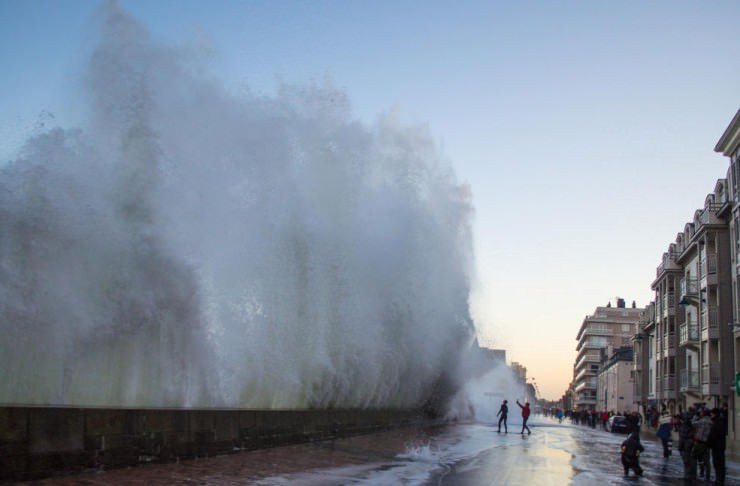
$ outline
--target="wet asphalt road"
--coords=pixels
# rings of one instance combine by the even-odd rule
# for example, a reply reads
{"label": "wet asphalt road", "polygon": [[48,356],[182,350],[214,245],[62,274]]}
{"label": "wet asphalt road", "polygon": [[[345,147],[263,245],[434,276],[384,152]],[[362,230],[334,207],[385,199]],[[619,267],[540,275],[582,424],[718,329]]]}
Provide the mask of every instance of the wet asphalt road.
{"label": "wet asphalt road", "polygon": [[[669,459],[663,459],[660,444],[647,433],[643,433],[644,452],[641,457],[641,464],[645,471],[643,477],[624,477],[619,457],[619,446],[626,436],[540,417],[532,420],[532,435],[519,435],[517,425],[510,422],[509,434],[497,433],[495,427],[478,423],[402,429],[356,437],[237,453],[225,456],[191,459],[172,464],[155,464],[133,468],[105,471],[91,471],[83,474],[28,483],[42,485],[270,485],[328,486],[333,485],[435,485],[458,486],[499,485],[704,485],[704,481],[688,482],[683,481],[683,467],[677,450]],[[727,485],[740,484],[740,464],[734,457],[728,457]]]}

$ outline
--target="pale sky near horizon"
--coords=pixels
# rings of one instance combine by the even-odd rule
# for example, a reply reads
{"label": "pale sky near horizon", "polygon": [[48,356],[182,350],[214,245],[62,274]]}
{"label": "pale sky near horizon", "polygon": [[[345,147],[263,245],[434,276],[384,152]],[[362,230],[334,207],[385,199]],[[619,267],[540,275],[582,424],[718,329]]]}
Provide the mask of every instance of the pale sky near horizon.
{"label": "pale sky near horizon", "polygon": [[[406,124],[426,124],[455,169],[459,181],[469,184],[473,192],[476,272],[471,307],[482,345],[507,350],[507,360],[523,363],[545,398],[558,399],[571,381],[577,333],[584,316],[619,296],[642,307],[654,298],[650,286],[662,254],[728,169],[729,160],[712,149],[740,106],[740,43],[737,39],[740,2],[638,1],[612,2],[400,1],[267,1],[119,0],[119,5],[149,29],[155,39],[168,44],[205,43],[218,55],[213,74],[225,83],[270,93],[277,79],[298,83],[328,79],[346,91],[358,118],[369,121],[394,108]],[[95,32],[94,21],[98,0],[0,0],[0,163],[5,163],[40,122],[68,127],[77,125],[80,114],[74,94]]]}

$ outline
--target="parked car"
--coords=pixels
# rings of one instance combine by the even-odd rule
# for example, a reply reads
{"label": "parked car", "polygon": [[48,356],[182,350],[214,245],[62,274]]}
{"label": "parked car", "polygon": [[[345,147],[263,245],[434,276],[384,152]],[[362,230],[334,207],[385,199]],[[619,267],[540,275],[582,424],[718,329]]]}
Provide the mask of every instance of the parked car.
{"label": "parked car", "polygon": [[608,431],[615,433],[629,433],[631,430],[631,426],[629,422],[625,416],[617,415],[613,415],[608,419],[606,427]]}

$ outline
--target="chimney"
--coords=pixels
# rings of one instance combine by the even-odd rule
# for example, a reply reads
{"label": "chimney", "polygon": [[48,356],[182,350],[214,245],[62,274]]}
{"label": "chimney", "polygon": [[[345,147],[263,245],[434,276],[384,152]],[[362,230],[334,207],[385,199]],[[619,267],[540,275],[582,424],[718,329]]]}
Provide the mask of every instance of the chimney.
{"label": "chimney", "polygon": [[617,298],[617,308],[625,308],[625,300],[621,298]]}

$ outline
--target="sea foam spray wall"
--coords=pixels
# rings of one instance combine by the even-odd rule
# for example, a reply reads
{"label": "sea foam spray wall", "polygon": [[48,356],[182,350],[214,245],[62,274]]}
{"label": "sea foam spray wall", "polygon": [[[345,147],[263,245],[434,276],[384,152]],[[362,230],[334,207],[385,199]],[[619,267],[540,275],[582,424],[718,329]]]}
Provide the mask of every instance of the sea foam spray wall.
{"label": "sea foam spray wall", "polygon": [[104,7],[102,35],[88,66],[89,122],[79,128],[55,128],[31,138],[16,159],[0,167],[0,357],[0,403],[121,407],[237,407],[260,408],[348,407],[416,407],[424,403],[439,380],[453,375],[460,355],[473,339],[468,300],[472,255],[470,198],[424,128],[401,126],[392,115],[369,125],[355,121],[346,94],[328,84],[281,86],[273,96],[229,92],[184,50],[154,44],[143,27],[111,3]]}

